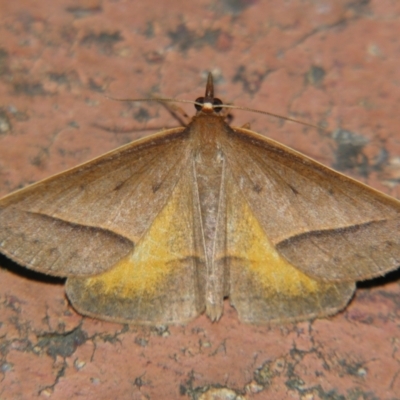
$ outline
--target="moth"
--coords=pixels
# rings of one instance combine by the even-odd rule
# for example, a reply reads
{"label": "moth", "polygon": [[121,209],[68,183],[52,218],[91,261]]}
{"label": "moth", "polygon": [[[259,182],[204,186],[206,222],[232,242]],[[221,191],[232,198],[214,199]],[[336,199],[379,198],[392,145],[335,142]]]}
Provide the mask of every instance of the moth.
{"label": "moth", "polygon": [[196,100],[197,113],[187,126],[165,130],[117,149],[88,162],[10,194],[0,200],[0,252],[24,267],[46,274],[67,277],[66,293],[74,308],[82,314],[106,320],[139,324],[184,323],[204,312],[213,322],[222,316],[224,298],[229,298],[241,321],[255,323],[296,321],[332,315],[345,307],[354,293],[356,281],[377,277],[397,268],[400,262],[400,202],[357,181],[349,178],[285,146],[245,128],[230,128],[221,112],[222,102],[214,96],[213,80],[210,73],[204,97]]}

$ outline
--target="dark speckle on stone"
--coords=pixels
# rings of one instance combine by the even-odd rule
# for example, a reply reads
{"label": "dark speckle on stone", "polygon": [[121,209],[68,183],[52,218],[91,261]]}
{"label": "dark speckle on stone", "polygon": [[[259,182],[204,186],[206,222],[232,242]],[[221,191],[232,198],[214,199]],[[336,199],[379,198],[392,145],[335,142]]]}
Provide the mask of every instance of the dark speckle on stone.
{"label": "dark speckle on stone", "polygon": [[57,356],[68,357],[72,355],[80,345],[84,344],[87,339],[86,333],[79,328],[77,328],[72,331],[68,333],[60,334],[56,333],[42,336],[39,341],[37,345],[41,348],[46,349],[47,354],[54,358]]}
{"label": "dark speckle on stone", "polygon": [[306,83],[313,84],[311,85],[317,86],[321,84],[326,74],[324,69],[322,67],[316,66],[312,66],[309,70],[306,75]]}

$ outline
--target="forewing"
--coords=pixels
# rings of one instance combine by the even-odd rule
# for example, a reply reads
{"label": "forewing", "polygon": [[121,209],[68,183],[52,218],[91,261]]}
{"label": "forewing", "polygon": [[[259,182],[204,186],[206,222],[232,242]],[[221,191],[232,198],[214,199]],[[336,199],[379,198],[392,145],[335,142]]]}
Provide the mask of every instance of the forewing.
{"label": "forewing", "polygon": [[62,276],[79,275],[92,275],[107,270],[132,250],[165,205],[179,180],[183,169],[189,163],[190,147],[186,131],[182,128],[177,128],[154,135],[115,150],[87,163],[37,183],[7,196],[0,200],[0,251],[24,266],[45,273]]}
{"label": "forewing", "polygon": [[192,169],[188,168],[182,171],[182,176],[169,198],[167,203],[157,216],[133,250],[109,271],[92,277],[73,277],[67,279],[67,294],[73,305],[80,313],[113,321],[123,322],[157,324],[164,323],[184,323],[205,311],[204,292],[205,283],[204,264],[196,251],[194,236],[195,225],[200,223],[193,214]]}
{"label": "forewing", "polygon": [[365,279],[383,274],[398,267],[400,263],[400,205],[398,201],[376,191],[363,184],[336,172],[274,141],[247,130],[234,128],[223,141],[224,152],[235,183],[240,188],[240,192],[268,239],[278,252],[295,267],[309,276],[328,281],[353,281]]}

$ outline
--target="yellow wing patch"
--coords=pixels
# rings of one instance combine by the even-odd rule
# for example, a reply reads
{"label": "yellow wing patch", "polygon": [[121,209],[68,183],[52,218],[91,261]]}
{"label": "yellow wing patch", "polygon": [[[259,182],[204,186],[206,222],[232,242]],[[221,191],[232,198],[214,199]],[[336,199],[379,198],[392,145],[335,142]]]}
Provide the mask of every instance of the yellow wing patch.
{"label": "yellow wing patch", "polygon": [[246,260],[246,265],[252,274],[256,275],[259,283],[268,293],[269,296],[278,291],[290,296],[298,296],[305,291],[313,293],[319,290],[319,283],[298,270],[282,257],[268,239],[254,215],[245,201],[237,202],[240,207],[231,214],[232,216],[228,221],[228,231],[229,255],[235,258]]}

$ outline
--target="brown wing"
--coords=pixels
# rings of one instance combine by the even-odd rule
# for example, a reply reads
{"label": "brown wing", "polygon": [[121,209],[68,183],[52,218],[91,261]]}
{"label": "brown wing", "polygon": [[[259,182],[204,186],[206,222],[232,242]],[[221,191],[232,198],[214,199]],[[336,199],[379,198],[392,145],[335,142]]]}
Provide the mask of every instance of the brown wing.
{"label": "brown wing", "polygon": [[240,192],[268,239],[279,253],[295,267],[309,276],[326,281],[353,281],[366,279],[383,274],[398,267],[400,263],[400,203],[396,200],[376,191],[369,187],[334,171],[276,142],[244,129],[234,129],[223,142],[224,152],[235,183],[240,188]]}
{"label": "brown wing", "polygon": [[165,205],[181,176],[182,170],[189,161],[190,148],[186,133],[182,127],[160,133],[120,148],[89,162],[40,182],[0,199],[0,251],[12,259],[29,268],[49,274],[62,276],[75,275],[92,275],[107,270],[132,250]]}
{"label": "brown wing", "polygon": [[202,256],[197,254],[193,233],[200,222],[194,213],[192,185],[193,181],[192,168],[187,168],[182,171],[181,178],[174,188],[166,204],[156,217],[135,248],[108,271],[92,277],[68,277],[66,291],[71,302],[78,311],[84,314],[112,321],[155,324],[164,323],[183,323],[197,316],[204,311],[205,305],[204,289],[205,285],[204,263],[201,262]]}

